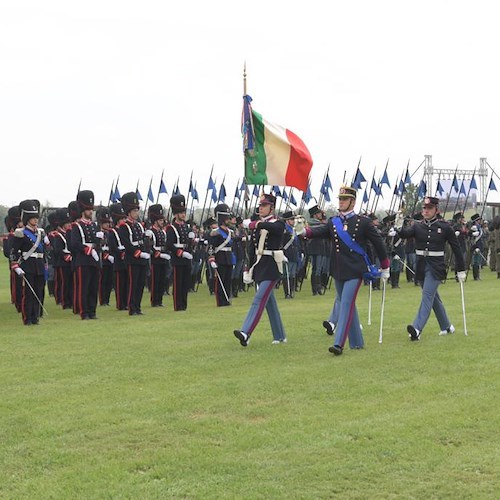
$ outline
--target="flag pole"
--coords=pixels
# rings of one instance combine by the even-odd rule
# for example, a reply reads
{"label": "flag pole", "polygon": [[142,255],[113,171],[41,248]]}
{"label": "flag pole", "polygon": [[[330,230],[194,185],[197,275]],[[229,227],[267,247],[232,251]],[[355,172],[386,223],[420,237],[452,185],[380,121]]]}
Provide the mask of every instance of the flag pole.
{"label": "flag pole", "polygon": [[163,180],[164,172],[164,168],[162,171],[161,178],[160,182],[157,196],[156,200],[156,204],[158,204],[159,200],[160,192]]}
{"label": "flag pole", "polygon": [[108,209],[109,207],[111,202],[114,197],[114,180],[113,178],[112,183],[110,193],[108,201]]}
{"label": "flag pole", "polygon": [[144,219],[146,216],[147,211],[147,207],[149,200],[149,194],[151,191],[153,176],[151,178],[150,185],[148,191],[147,199],[146,200],[144,210]]}
{"label": "flag pole", "polygon": [[[201,214],[200,223],[201,226],[203,223],[203,219],[205,211],[206,204],[208,195],[208,188],[207,186],[205,198]],[[212,166],[209,178],[210,179],[212,178],[213,168],[214,168],[214,164],[212,164]]]}

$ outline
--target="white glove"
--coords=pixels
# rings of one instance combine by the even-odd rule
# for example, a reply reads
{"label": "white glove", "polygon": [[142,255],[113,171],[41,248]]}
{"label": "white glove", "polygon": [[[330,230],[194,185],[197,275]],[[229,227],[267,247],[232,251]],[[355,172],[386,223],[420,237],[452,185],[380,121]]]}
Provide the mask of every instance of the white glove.
{"label": "white glove", "polygon": [[186,251],[183,251],[182,254],[182,258],[189,259],[187,260],[191,260],[193,259],[193,255],[190,253]]}
{"label": "white glove", "polygon": [[193,242],[194,240],[194,243],[197,243],[201,240],[198,238],[194,238]]}
{"label": "white glove", "polygon": [[194,239],[195,237],[195,233],[191,231],[188,234],[188,238],[190,239]]}
{"label": "white glove", "polygon": [[381,269],[381,279],[385,280],[385,281],[389,279],[390,275],[390,269],[388,268],[384,268],[386,269]]}
{"label": "white glove", "polygon": [[210,266],[214,269],[218,268],[217,263],[215,261],[211,261],[210,264]]}
{"label": "white glove", "polygon": [[475,237],[479,236],[480,232],[479,234],[479,231],[474,231],[472,234],[473,237]]}
{"label": "white glove", "polygon": [[391,228],[388,233],[388,236],[391,237],[395,237],[397,235],[397,231],[393,228]]}
{"label": "white glove", "polygon": [[113,264],[115,259],[114,258],[112,255],[108,255],[107,260],[112,264]]}
{"label": "white glove", "polygon": [[43,240],[45,245],[50,245],[50,241],[47,235],[46,234]]}
{"label": "white glove", "polygon": [[475,225],[471,226],[471,231],[477,231],[477,227],[478,226]]}
{"label": "white glove", "polygon": [[289,262],[288,258],[284,255],[283,257],[283,261],[284,263],[288,263]]}
{"label": "white glove", "polygon": [[459,282],[464,283],[466,279],[466,272],[464,271],[458,271],[457,274],[457,278]]}
{"label": "white glove", "polygon": [[400,260],[399,261],[401,260],[400,256],[396,254],[396,256],[395,254],[393,258],[396,260]]}
{"label": "white glove", "polygon": [[97,262],[99,261],[99,256],[96,250],[94,249],[91,250],[91,255],[93,259]]}
{"label": "white glove", "polygon": [[455,235],[458,237],[460,235],[460,231],[456,230],[458,231],[455,231]]}
{"label": "white glove", "polygon": [[251,222],[251,219],[244,219],[242,223],[242,224],[245,229],[249,229],[249,226]]}
{"label": "white glove", "polygon": [[210,244],[209,243],[208,240],[203,240],[203,244],[206,245]]}
{"label": "white glove", "polygon": [[171,258],[171,256],[167,253],[160,253],[160,258],[167,260],[170,260]]}
{"label": "white glove", "polygon": [[15,267],[17,268],[14,268],[15,273],[19,276],[21,276],[25,274],[24,270],[20,267]]}
{"label": "white glove", "polygon": [[144,234],[145,234],[146,237],[152,238],[154,234],[152,230],[151,229],[147,229]]}
{"label": "white glove", "polygon": [[96,233],[96,237],[100,239],[104,239],[104,232],[102,231],[97,231]]}
{"label": "white glove", "polygon": [[480,249],[478,248],[477,248],[473,251],[477,254],[481,253],[480,252]]}
{"label": "white glove", "polygon": [[300,235],[304,233],[305,231],[305,219],[303,218],[297,218],[295,221],[294,225],[295,233],[298,235]]}
{"label": "white glove", "polygon": [[143,259],[149,260],[151,256],[150,253],[145,252],[141,252],[140,254],[140,258]]}

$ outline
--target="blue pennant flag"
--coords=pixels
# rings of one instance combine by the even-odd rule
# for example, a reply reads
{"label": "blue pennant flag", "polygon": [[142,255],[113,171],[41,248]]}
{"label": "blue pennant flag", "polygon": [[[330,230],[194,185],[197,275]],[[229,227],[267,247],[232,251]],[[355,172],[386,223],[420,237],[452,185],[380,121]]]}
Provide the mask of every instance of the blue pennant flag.
{"label": "blue pennant flag", "polygon": [[371,188],[374,191],[377,196],[381,195],[381,189],[376,183],[374,179],[372,179]]}
{"label": "blue pennant flag", "polygon": [[114,203],[115,202],[114,197],[114,191],[112,187],[110,190],[109,199],[109,201]]}
{"label": "blue pennant flag", "polygon": [[302,197],[305,203],[308,204],[312,198],[312,194],[310,189],[310,185],[308,183],[307,190],[303,193],[303,197]]}
{"label": "blue pennant flag", "polygon": [[159,194],[163,193],[167,193],[167,190],[163,180],[163,178],[160,183],[159,190]]}
{"label": "blue pennant flag", "polygon": [[245,181],[242,181],[241,185],[239,189],[240,193],[242,191],[245,191],[246,187],[246,185]]}
{"label": "blue pennant flag", "polygon": [[420,198],[426,197],[425,196],[427,191],[427,187],[425,181],[423,180],[421,180],[417,193],[417,197]]}
{"label": "blue pennant flag", "polygon": [[288,200],[288,196],[285,190],[284,190],[282,194],[282,197],[285,202],[289,201]]}
{"label": "blue pennant flag", "polygon": [[326,202],[330,202],[331,200],[328,190],[327,190],[322,194],[324,195],[324,199]]}
{"label": "blue pennant flag", "polygon": [[240,191],[237,185],[236,187],[234,197],[234,198],[239,200],[241,195],[240,196]]}
{"label": "blue pennant flag", "polygon": [[488,190],[492,190],[497,191],[496,185],[495,184],[493,180],[493,178],[491,178],[490,181],[489,185]]}
{"label": "blue pennant flag", "polygon": [[217,195],[217,191],[215,187],[215,185],[214,184],[214,189],[213,187],[211,198],[214,203],[216,203],[218,199]]}
{"label": "blue pennant flag", "polygon": [[290,203],[294,205],[295,206],[297,206],[297,203],[293,195],[293,193],[291,193],[290,196]]}
{"label": "blue pennant flag", "polygon": [[411,177],[407,168],[405,179],[404,182],[405,185],[411,184]]}
{"label": "blue pennant flag", "polygon": [[459,192],[459,188],[457,179],[455,174],[453,179],[452,182],[452,187],[454,188],[455,192]]}
{"label": "blue pennant flag", "polygon": [[386,183],[389,188],[391,187],[390,184],[387,172],[387,169],[386,169],[380,181],[379,185],[381,186]]}
{"label": "blue pennant flag", "polygon": [[470,185],[469,189],[476,189],[477,191],[477,186],[474,176],[474,174],[472,178],[471,177]]}
{"label": "blue pennant flag", "polygon": [[282,196],[281,192],[278,186],[274,185],[272,188],[272,193],[273,191],[276,197]]}
{"label": "blue pennant flag", "polygon": [[323,185],[326,191],[327,190],[332,190],[332,185],[329,176],[328,172],[327,174]]}
{"label": "blue pennant flag", "polygon": [[207,190],[212,189],[210,190],[214,190],[216,189],[215,184],[211,176],[210,176],[207,188]]}
{"label": "blue pennant flag", "polygon": [[366,203],[370,200],[369,199],[366,191],[366,188],[363,196],[363,201],[361,202]]}
{"label": "blue pennant flag", "polygon": [[253,196],[259,197],[259,190],[258,185],[254,185],[253,192]]}
{"label": "blue pennant flag", "polygon": [[148,199],[149,199],[151,203],[154,203],[154,198],[151,186],[151,184],[148,191]]}
{"label": "blue pennant flag", "polygon": [[119,190],[118,191],[118,186],[116,186],[115,189],[113,196],[113,201],[115,202],[119,202],[121,200],[121,196]]}
{"label": "blue pennant flag", "polygon": [[460,195],[461,194],[466,195],[466,189],[465,191],[464,181],[462,181],[459,192],[459,197]]}
{"label": "blue pennant flag", "polygon": [[220,187],[219,192],[218,201],[223,203],[225,200],[226,194],[226,190],[223,182]]}
{"label": "blue pennant flag", "polygon": [[179,195],[181,194],[180,191],[179,187],[177,184],[174,190],[173,195]]}
{"label": "blue pennant flag", "polygon": [[440,196],[442,196],[444,192],[444,190],[439,180],[437,184],[436,192],[439,193]]}
{"label": "blue pennant flag", "polygon": [[136,194],[138,201],[143,201],[143,199],[138,189],[136,189]]}
{"label": "blue pennant flag", "polygon": [[358,168],[356,172],[354,180],[351,186],[352,187],[356,189],[360,189],[361,188],[361,184],[366,181],[365,177],[364,177],[359,168]]}
{"label": "blue pennant flag", "polygon": [[193,188],[192,199],[198,201],[199,201],[199,197],[196,187]]}

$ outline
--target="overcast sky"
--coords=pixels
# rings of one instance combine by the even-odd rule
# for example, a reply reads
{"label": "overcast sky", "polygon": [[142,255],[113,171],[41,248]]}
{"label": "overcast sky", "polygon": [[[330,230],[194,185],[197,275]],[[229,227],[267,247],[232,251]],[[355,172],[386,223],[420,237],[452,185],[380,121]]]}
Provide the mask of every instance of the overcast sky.
{"label": "overcast sky", "polygon": [[[483,156],[500,175],[500,85],[498,5],[496,1],[399,0],[321,1],[195,1],[185,2],[147,1],[0,1],[0,204],[11,206],[28,197],[64,206],[74,198],[81,177],[83,189],[93,189],[97,201],[107,202],[112,181],[120,175],[119,192],[135,190],[137,182],[145,199],[151,177],[156,195],[162,170],[169,194],[178,175],[185,195],[192,169],[200,194],[205,191],[212,163],[218,187],[223,177],[230,198],[243,171],[240,125],[243,89],[243,63],[247,61],[247,88],[257,112],[295,132],[305,141],[313,157],[312,190],[317,191],[327,166],[336,192],[346,169],[349,182],[362,155],[361,172],[370,179],[375,167],[379,178],[388,159],[391,184],[409,162],[412,172],[429,153],[436,168],[475,168]],[[423,174],[421,169],[412,180],[418,184]],[[163,194],[159,200],[167,205],[169,197]],[[498,192],[487,199],[499,201]]]}

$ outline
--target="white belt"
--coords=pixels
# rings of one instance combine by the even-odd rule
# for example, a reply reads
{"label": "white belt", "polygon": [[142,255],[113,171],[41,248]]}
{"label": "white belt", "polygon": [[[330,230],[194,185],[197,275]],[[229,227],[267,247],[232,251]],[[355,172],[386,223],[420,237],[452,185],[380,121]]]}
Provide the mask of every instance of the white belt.
{"label": "white belt", "polygon": [[446,252],[442,251],[438,251],[420,250],[416,250],[416,255],[424,256],[437,257],[444,256]]}
{"label": "white belt", "polygon": [[162,247],[160,246],[153,246],[153,249],[157,251],[161,251]]}
{"label": "white belt", "polygon": [[103,251],[107,251],[109,250],[109,246],[105,245],[103,245],[102,248]]}
{"label": "white belt", "polygon": [[[44,256],[44,254],[43,253],[39,253],[33,252],[35,253],[31,253],[28,257],[37,258],[43,258]],[[27,252],[23,252],[23,257],[27,257],[25,256],[29,253]]]}
{"label": "white belt", "polygon": [[139,242],[137,241],[133,241],[130,243],[134,246],[139,246]]}
{"label": "white belt", "polygon": [[232,251],[232,249],[227,247],[223,247],[225,248],[220,248],[216,253],[220,252],[218,251],[228,252]]}
{"label": "white belt", "polygon": [[184,244],[175,243],[174,246],[176,248],[182,248],[182,249],[186,247],[186,245]]}
{"label": "white belt", "polygon": [[91,243],[84,243],[84,245],[90,248],[95,248],[95,244]]}
{"label": "white belt", "polygon": [[273,250],[262,250],[262,255],[274,256],[272,255],[274,255]]}

